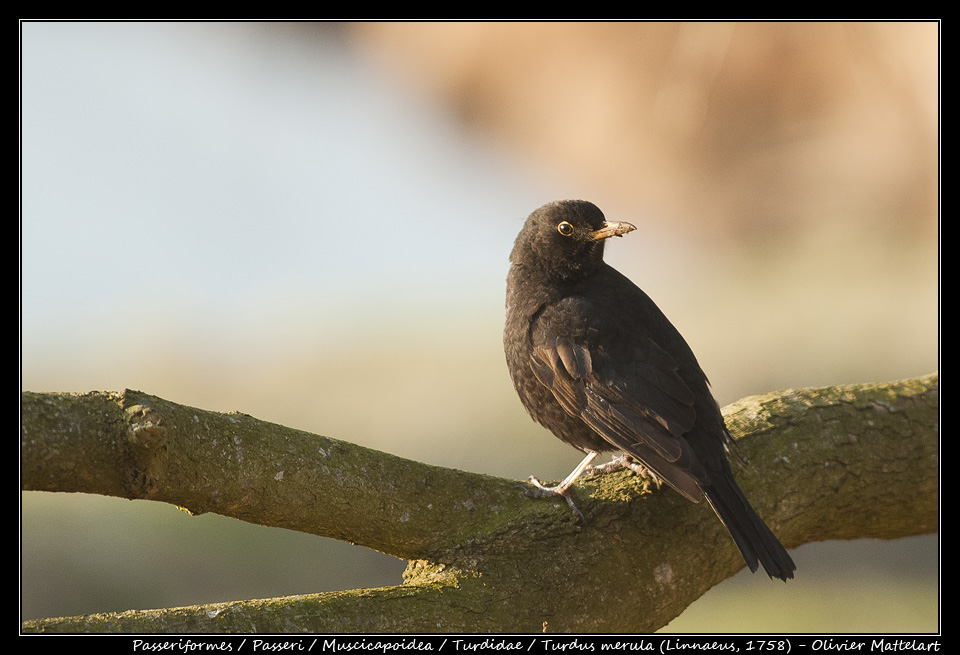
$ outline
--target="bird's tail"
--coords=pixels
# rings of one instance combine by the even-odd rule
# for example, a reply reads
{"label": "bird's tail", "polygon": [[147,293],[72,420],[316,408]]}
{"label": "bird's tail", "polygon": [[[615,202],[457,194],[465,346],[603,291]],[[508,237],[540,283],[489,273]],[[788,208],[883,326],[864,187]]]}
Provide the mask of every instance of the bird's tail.
{"label": "bird's tail", "polygon": [[793,573],[796,567],[789,554],[773,533],[755,512],[730,474],[717,476],[710,485],[705,485],[701,488],[706,498],[732,537],[751,571],[756,572],[759,562],[771,578],[777,578],[785,581],[794,577]]}

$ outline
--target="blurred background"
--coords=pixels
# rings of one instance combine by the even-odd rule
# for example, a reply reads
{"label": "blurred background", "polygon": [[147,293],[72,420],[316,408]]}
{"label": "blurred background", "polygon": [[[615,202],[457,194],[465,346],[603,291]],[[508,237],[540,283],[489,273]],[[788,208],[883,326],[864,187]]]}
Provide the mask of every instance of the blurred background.
{"label": "blurred background", "polygon": [[[21,385],[24,390],[76,392],[133,388],[207,410],[233,411],[435,464],[520,479],[562,477],[581,457],[528,419],[514,393],[502,356],[503,298],[510,248],[527,213],[552,199],[585,198],[639,230],[607,247],[608,260],[649,293],[691,343],[722,404],[775,389],[893,380],[938,370],[939,24],[931,22],[811,23],[175,23],[25,22],[21,24]],[[403,562],[359,547],[211,515],[191,517],[171,506],[82,495],[21,493],[21,618],[165,607],[400,583]],[[934,535],[887,542],[816,543],[794,550],[800,575],[787,586],[744,573],[716,587],[665,629],[672,631],[936,631],[939,626],[938,537]]]}

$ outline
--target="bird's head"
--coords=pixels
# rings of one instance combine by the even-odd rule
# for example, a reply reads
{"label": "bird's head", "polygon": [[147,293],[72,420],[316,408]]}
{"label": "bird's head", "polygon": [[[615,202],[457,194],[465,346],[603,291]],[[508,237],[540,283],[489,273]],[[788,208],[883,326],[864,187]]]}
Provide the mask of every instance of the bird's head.
{"label": "bird's head", "polygon": [[534,211],[528,218],[515,243],[510,259],[514,265],[524,267],[528,266],[567,277],[588,271],[602,261],[604,240],[613,236],[621,236],[636,229],[634,225],[624,222],[607,222],[601,210],[590,202],[579,200],[564,200],[549,203]]}

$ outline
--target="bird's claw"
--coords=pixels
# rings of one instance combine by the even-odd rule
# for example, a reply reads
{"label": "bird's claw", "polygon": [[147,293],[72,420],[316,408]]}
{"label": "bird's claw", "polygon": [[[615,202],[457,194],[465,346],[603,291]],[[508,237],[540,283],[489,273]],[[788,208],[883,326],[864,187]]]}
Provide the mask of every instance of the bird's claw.
{"label": "bird's claw", "polygon": [[544,498],[556,495],[564,495],[568,488],[561,488],[561,485],[550,487],[543,484],[536,477],[532,475],[528,477],[527,482],[533,485],[534,489],[527,488],[527,495],[536,498]]}
{"label": "bird's claw", "polygon": [[591,476],[607,474],[620,470],[626,466],[624,463],[624,456],[621,456],[603,464],[589,466],[584,470],[584,475]]}
{"label": "bird's claw", "polygon": [[638,475],[649,480],[655,485],[658,490],[661,486],[661,481],[655,473],[641,464],[631,459],[626,455],[622,455],[604,464],[593,466],[588,466],[583,473],[586,475],[600,475],[615,472],[624,468],[627,468],[633,471]]}
{"label": "bird's claw", "polygon": [[533,498],[546,498],[556,496],[561,496],[567,503],[576,518],[586,527],[587,522],[583,513],[580,511],[572,497],[571,489],[571,485],[560,484],[552,487],[544,485],[534,476],[529,476],[528,481],[535,488],[524,487],[527,495]]}

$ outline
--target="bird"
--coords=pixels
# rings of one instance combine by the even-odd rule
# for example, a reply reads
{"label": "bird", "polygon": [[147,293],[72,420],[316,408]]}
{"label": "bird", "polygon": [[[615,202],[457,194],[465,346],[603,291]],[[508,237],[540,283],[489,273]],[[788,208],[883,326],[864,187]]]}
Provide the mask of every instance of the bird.
{"label": "bird", "polygon": [[[569,490],[583,472],[593,469],[601,472],[625,465],[647,471],[693,503],[706,500],[727,529],[752,573],[761,565],[770,577],[785,581],[794,577],[796,566],[783,545],[753,509],[734,479],[728,458],[733,442],[705,375],[689,345],[651,298],[630,280],[603,260],[604,245],[610,237],[622,236],[637,229],[631,222],[608,222],[597,205],[580,199],[547,203],[530,214],[514,242],[507,281],[504,347],[507,366],[520,400],[532,418],[564,442],[585,453],[583,460],[564,480],[551,488],[531,476],[529,494],[542,498],[561,494],[577,513]],[[622,451],[623,456],[602,467],[589,466],[598,453]]]}

